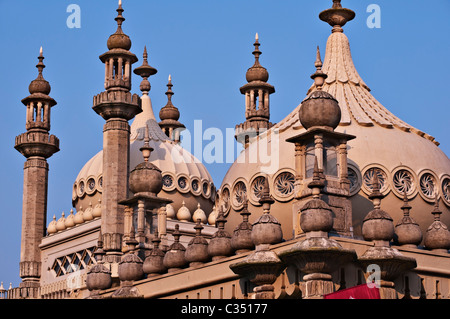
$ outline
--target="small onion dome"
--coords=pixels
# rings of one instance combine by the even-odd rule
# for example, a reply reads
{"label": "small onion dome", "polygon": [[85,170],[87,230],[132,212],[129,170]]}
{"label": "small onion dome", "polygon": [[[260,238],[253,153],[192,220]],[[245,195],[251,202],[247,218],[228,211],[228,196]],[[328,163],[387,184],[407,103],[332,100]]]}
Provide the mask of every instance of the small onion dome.
{"label": "small onion dome", "polygon": [[75,217],[73,213],[73,208],[72,210],[71,208],[70,213],[65,220],[65,224],[66,228],[69,228],[75,226],[75,222],[74,219]]}
{"label": "small onion dome", "polygon": [[208,217],[208,224],[212,226],[215,226],[217,217],[217,212],[216,207],[214,204],[213,208]]}
{"label": "small onion dome", "polygon": [[271,214],[265,213],[258,218],[252,225],[252,232],[251,237],[253,242],[255,246],[262,244],[276,244],[282,242],[282,234],[281,225],[275,217]]}
{"label": "small onion dome", "polygon": [[374,209],[367,214],[362,223],[362,234],[365,240],[370,241],[375,241],[388,242],[393,239],[394,235],[394,227],[393,220],[389,214],[381,209],[380,210],[381,200],[384,196],[380,192],[380,186],[377,174],[374,174],[372,182],[373,188],[372,192],[368,197],[373,201]]}
{"label": "small onion dome", "polygon": [[[313,180],[308,184],[308,188],[312,189],[313,198],[304,204],[300,211],[301,211],[300,220],[300,227],[305,233],[314,232],[325,232],[327,233],[332,230],[333,224],[333,215],[332,210],[327,203],[320,199],[321,189],[324,188],[324,184],[320,178],[320,170],[319,172],[317,157],[315,157],[313,176]],[[319,237],[323,235],[322,233]]]}
{"label": "small onion dome", "polygon": [[185,258],[191,268],[202,264],[205,262],[209,261],[210,257],[208,253],[208,241],[202,236],[201,231],[204,227],[201,224],[201,220],[197,218],[197,222],[194,228],[196,230],[196,234],[194,238],[190,241],[186,249],[185,254]]}
{"label": "small onion dome", "polygon": [[405,190],[404,199],[404,203],[402,207],[404,214],[403,218],[399,221],[395,227],[395,233],[397,237],[396,240],[399,245],[404,246],[415,248],[421,243],[423,237],[420,227],[416,222],[410,215],[410,211],[411,207],[408,202],[406,191]]}
{"label": "small onion dome", "polygon": [[224,226],[227,221],[223,214],[223,211],[221,210],[216,220],[218,225],[218,229],[213,235],[208,245],[208,253],[212,258],[213,261],[225,258],[233,254],[233,249],[231,245],[231,237],[229,233],[224,230]]}
{"label": "small onion dome", "polygon": [[45,67],[44,63],[43,62],[44,59],[43,54],[42,47],[40,48],[39,63],[35,66],[37,67],[39,72],[37,78],[31,82],[29,86],[29,90],[30,94],[39,93],[47,95],[51,92],[51,87],[48,81],[46,81],[43,77],[42,72]]}
{"label": "small onion dome", "polygon": [[129,176],[130,186],[130,190],[134,193],[142,193],[149,192],[154,194],[158,194],[161,190],[163,185],[162,180],[161,170],[153,164],[149,162],[144,162],[137,165],[134,170],[130,172],[130,178]]}
{"label": "small onion dome", "polygon": [[162,178],[161,170],[149,161],[150,155],[153,150],[149,145],[149,134],[148,127],[146,125],[144,142],[144,146],[140,148],[144,158],[144,162],[137,165],[134,170],[130,172],[129,181],[129,185],[130,189],[134,194],[141,193],[150,193],[155,196],[161,191],[163,185]]}
{"label": "small onion dome", "polygon": [[97,263],[90,268],[87,273],[86,281],[86,285],[89,291],[102,290],[109,289],[112,285],[112,279],[110,270],[102,263]]}
{"label": "small onion dome", "polygon": [[169,248],[165,255],[163,260],[163,264],[168,270],[168,272],[172,272],[176,271],[185,267],[187,262],[186,263],[185,254],[186,248],[178,241],[181,235],[179,230],[179,226],[177,223],[175,226],[175,231],[173,232],[174,242]]}
{"label": "small onion dome", "polygon": [[252,232],[251,237],[253,242],[255,246],[262,244],[275,244],[281,242],[283,237],[281,226],[279,222],[274,216],[270,214],[270,206],[275,202],[271,196],[267,176],[264,181],[263,187],[261,193],[261,197],[258,203],[262,204],[263,210],[264,213],[253,223],[252,228]]}
{"label": "small onion dome", "polygon": [[99,198],[98,203],[94,208],[92,212],[92,214],[94,218],[98,218],[101,217],[102,213],[101,198],[100,200]]}
{"label": "small onion dome", "polygon": [[176,218],[176,214],[174,209],[172,205],[171,204],[167,204],[166,207],[166,218],[170,220]]}
{"label": "small onion dome", "polygon": [[120,281],[133,281],[142,279],[144,275],[143,268],[143,261],[136,254],[132,253],[128,253],[121,257],[118,268],[118,273]]}
{"label": "small onion dome", "polygon": [[333,130],[339,125],[341,118],[341,110],[337,100],[330,94],[322,90],[322,86],[327,75],[323,73],[321,69],[322,65],[319,48],[317,48],[317,58],[315,63],[316,71],[311,77],[315,82],[316,88],[317,90],[309,94],[302,102],[299,112],[299,118],[301,123],[305,129],[316,127]]}
{"label": "small onion dome", "polygon": [[131,48],[131,41],[128,35],[124,34],[122,30],[122,24],[125,19],[122,15],[123,9],[121,4],[119,4],[119,6],[117,10],[118,14],[118,15],[115,19],[117,23],[118,27],[115,33],[110,36],[107,41],[107,46],[109,50],[115,49],[119,49],[128,50]]}
{"label": "small onion dome", "polygon": [[143,270],[146,275],[152,276],[165,273],[167,270],[163,263],[164,258],[165,254],[159,247],[161,241],[159,237],[158,232],[155,232],[154,237],[152,241],[154,246],[150,254],[145,260],[143,266]]}
{"label": "small onion dome", "polygon": [[243,220],[235,229],[232,236],[231,241],[232,248],[234,249],[237,254],[253,250],[255,246],[252,240],[252,224],[248,220],[251,214],[248,210],[248,201],[247,198],[244,202],[244,207],[240,214]]}
{"label": "small onion dome", "polygon": [[65,216],[64,212],[62,212],[62,216],[58,220],[56,224],[56,229],[57,231],[61,231],[66,229],[65,222]]}
{"label": "small onion dome", "polygon": [[367,214],[363,221],[362,230],[362,234],[365,240],[370,241],[390,241],[394,236],[394,229],[393,220],[388,213],[380,209],[374,209]]}
{"label": "small onion dome", "polygon": [[258,34],[256,34],[255,39],[255,44],[254,42],[255,49],[252,53],[255,57],[255,61],[254,65],[250,68],[248,70],[246,74],[246,79],[249,83],[254,81],[258,81],[267,82],[269,78],[269,74],[266,68],[262,67],[259,61],[259,57],[262,53],[259,49],[260,44],[259,41]]}
{"label": "small onion dome", "polygon": [[178,211],[176,216],[178,220],[183,221],[190,221],[191,219],[191,214],[189,210],[185,205],[185,203],[183,200],[182,205]]}
{"label": "small onion dome", "polygon": [[80,209],[75,215],[75,216],[74,220],[75,224],[80,224],[84,223],[84,220],[82,208],[80,205]]}
{"label": "small onion dome", "polygon": [[94,219],[93,212],[92,203],[90,203],[88,208],[84,211],[83,215],[84,221],[89,221]]}
{"label": "small onion dome", "polygon": [[166,93],[168,99],[167,104],[163,107],[161,109],[159,113],[159,116],[161,120],[172,120],[177,121],[180,117],[180,113],[177,107],[174,106],[171,99],[174,94],[172,90],[173,85],[171,81],[171,75],[169,75],[168,83],[167,85],[168,89]]}
{"label": "small onion dome", "polygon": [[328,232],[332,230],[333,224],[333,217],[332,210],[327,203],[320,199],[311,199],[300,209],[301,213],[300,218],[300,227],[305,233],[318,231],[319,232]]}
{"label": "small onion dome", "polygon": [[56,227],[57,221],[56,222],[56,217],[54,214],[53,219],[49,224],[47,228],[47,232],[49,235],[52,234],[56,233],[57,231]]}
{"label": "small onion dome", "polygon": [[439,208],[439,200],[436,200],[435,206],[432,212],[434,216],[434,220],[432,224],[428,228],[425,234],[424,243],[425,247],[434,251],[440,251],[445,252],[450,249],[450,233],[446,225],[440,221],[440,216],[442,213]]}
{"label": "small onion dome", "polygon": [[199,204],[198,202],[197,208],[194,212],[192,218],[194,221],[199,220],[200,220],[202,224],[206,224],[207,221],[207,217],[205,213],[201,208],[200,202]]}

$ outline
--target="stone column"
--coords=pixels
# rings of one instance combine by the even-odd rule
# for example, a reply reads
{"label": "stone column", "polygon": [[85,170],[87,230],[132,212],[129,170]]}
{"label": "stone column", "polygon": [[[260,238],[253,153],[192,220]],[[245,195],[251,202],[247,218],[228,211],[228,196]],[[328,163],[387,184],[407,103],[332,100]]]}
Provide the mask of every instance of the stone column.
{"label": "stone column", "polygon": [[44,157],[29,157],[25,163],[24,168],[24,178],[22,218],[22,231],[21,244],[20,267],[20,276],[22,279],[21,287],[39,286],[39,281],[41,270],[41,253],[39,246],[43,236],[45,236],[47,205],[48,171],[48,164]]}
{"label": "stone column", "polygon": [[102,227],[104,246],[107,261],[116,261],[114,257],[111,260],[110,256],[117,255],[121,255],[122,237],[124,230],[124,207],[118,204],[119,201],[128,198],[129,151],[130,145],[130,128],[127,120],[119,118],[112,118],[107,121],[104,127],[103,134],[103,182],[102,205]]}

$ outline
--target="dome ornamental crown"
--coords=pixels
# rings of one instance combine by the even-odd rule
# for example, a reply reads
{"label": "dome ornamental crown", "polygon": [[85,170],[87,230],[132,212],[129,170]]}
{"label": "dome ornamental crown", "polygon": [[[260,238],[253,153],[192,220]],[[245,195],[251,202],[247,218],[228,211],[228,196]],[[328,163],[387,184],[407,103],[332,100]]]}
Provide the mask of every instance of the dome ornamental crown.
{"label": "dome ornamental crown", "polygon": [[259,56],[263,53],[259,50],[259,46],[260,46],[258,33],[256,33],[254,47],[255,45],[255,49],[252,53],[255,57],[255,61],[254,65],[250,68],[248,70],[246,74],[246,79],[249,83],[254,81],[258,81],[267,82],[269,78],[269,74],[266,68],[265,68],[261,65],[259,61]]}

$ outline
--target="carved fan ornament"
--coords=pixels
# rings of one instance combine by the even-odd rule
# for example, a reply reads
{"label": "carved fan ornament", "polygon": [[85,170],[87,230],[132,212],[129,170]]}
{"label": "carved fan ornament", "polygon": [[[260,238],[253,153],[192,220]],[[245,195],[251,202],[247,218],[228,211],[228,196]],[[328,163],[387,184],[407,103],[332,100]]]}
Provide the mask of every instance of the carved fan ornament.
{"label": "carved fan ornament", "polygon": [[235,186],[233,192],[233,201],[234,205],[239,206],[243,204],[246,197],[247,191],[246,187],[244,183],[240,181]]}
{"label": "carved fan ornament", "polygon": [[421,176],[420,181],[420,189],[422,193],[422,194],[429,198],[434,198],[436,194],[436,183],[435,179],[432,174],[426,173]]}
{"label": "carved fan ornament", "polygon": [[400,194],[404,194],[406,192],[407,196],[414,192],[414,179],[412,175],[409,171],[403,169],[398,171],[394,174],[393,181],[394,187],[396,191]]}
{"label": "carved fan ornament", "polygon": [[260,177],[255,178],[251,186],[251,195],[253,200],[258,201],[261,197],[263,187],[265,178],[262,176],[258,176]]}
{"label": "carved fan ornament", "polygon": [[447,203],[450,203],[450,178],[445,178],[442,183],[442,195],[444,199]]}
{"label": "carved fan ornament", "polygon": [[279,174],[275,180],[274,183],[274,188],[276,193],[280,196],[287,197],[294,193],[294,189],[295,177],[292,173],[288,172],[284,172],[280,174]]}

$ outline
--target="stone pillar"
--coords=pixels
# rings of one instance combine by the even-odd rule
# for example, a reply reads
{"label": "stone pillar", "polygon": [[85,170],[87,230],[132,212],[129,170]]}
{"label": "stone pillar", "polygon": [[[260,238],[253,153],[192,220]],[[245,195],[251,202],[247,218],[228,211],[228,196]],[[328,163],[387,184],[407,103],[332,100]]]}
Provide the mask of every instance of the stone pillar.
{"label": "stone pillar", "polygon": [[123,206],[119,205],[118,202],[128,197],[129,150],[130,144],[130,130],[128,122],[124,119],[116,118],[107,120],[103,133],[103,177],[102,210],[102,229],[103,235],[108,238],[104,238],[105,251],[107,251],[107,255],[119,253],[120,255],[123,230]]}
{"label": "stone pillar", "polygon": [[45,234],[47,206],[48,172],[48,163],[43,157],[29,157],[25,163],[24,168],[24,178],[22,216],[22,229],[21,244],[20,267],[20,276],[24,282],[20,286],[38,285],[41,271],[41,253],[39,247],[42,238]]}

